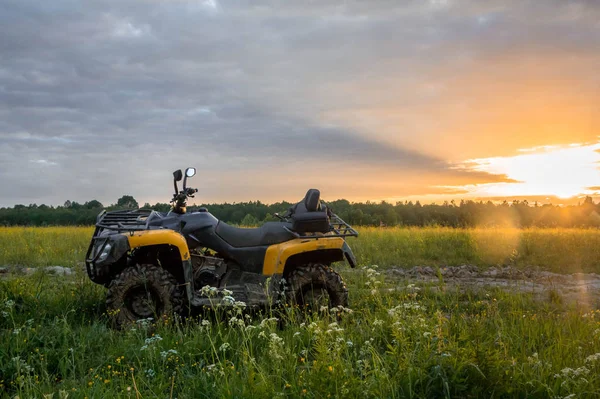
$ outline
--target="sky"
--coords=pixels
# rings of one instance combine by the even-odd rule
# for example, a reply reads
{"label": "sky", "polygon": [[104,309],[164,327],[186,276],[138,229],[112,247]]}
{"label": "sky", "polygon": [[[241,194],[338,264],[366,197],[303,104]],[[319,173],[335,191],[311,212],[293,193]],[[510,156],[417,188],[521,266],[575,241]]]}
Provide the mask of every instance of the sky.
{"label": "sky", "polygon": [[582,195],[600,195],[600,1],[539,0],[291,1],[155,0],[75,1],[2,0],[0,10],[0,206],[29,203],[60,205],[67,200],[84,202],[95,198],[108,206],[126,193],[143,202],[168,202],[172,195],[172,171],[194,165],[199,172],[189,183],[198,188],[197,203],[299,200],[309,187],[319,188],[324,199],[438,202],[453,199],[525,199],[557,203],[578,201]]}

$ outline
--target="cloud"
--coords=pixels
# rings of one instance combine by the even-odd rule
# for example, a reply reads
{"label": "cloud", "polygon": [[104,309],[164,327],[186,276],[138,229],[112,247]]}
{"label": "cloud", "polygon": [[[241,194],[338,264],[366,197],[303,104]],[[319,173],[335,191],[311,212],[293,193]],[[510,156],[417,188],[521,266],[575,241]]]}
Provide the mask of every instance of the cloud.
{"label": "cloud", "polygon": [[[282,199],[296,196],[296,186],[314,181],[350,198],[353,186],[376,196],[436,191],[429,187],[511,181],[505,175],[454,169],[456,161],[514,150],[519,139],[532,141],[524,146],[552,144],[564,138],[548,126],[571,126],[570,135],[589,137],[593,123],[586,107],[597,86],[599,8],[592,3],[547,1],[544,5],[501,1],[396,2],[362,1],[304,3],[209,1],[144,1],[94,2],[6,0],[0,14],[0,132],[0,185],[15,188],[0,195],[0,206],[26,201],[61,203],[68,198],[82,201],[95,197],[108,204],[126,191],[151,199],[166,199],[170,187],[157,188],[174,168],[194,164],[203,172],[201,183],[214,188],[206,191],[215,201],[264,198]],[[539,124],[531,126],[519,116],[540,107],[540,97],[544,108],[561,109],[550,118],[534,115]],[[531,77],[542,76],[553,81],[551,89]],[[39,159],[57,163],[50,168],[40,168]],[[533,90],[523,85],[523,81],[534,81]],[[537,132],[523,135],[524,127]],[[489,126],[501,126],[503,135]],[[515,101],[516,109],[505,105]],[[384,176],[389,182],[377,182]]]}
{"label": "cloud", "polygon": [[49,166],[57,165],[57,163],[55,162],[43,159],[39,159],[37,160],[31,160],[30,162],[37,164]]}

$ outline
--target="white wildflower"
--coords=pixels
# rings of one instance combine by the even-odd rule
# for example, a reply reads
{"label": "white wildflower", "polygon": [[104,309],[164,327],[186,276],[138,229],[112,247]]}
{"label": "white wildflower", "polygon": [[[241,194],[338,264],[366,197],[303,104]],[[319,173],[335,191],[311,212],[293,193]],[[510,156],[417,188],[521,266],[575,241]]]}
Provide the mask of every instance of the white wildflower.
{"label": "white wildflower", "polygon": [[142,327],[149,327],[153,320],[152,316],[147,318],[138,320],[136,320],[136,324],[137,324]]}
{"label": "white wildflower", "polygon": [[163,340],[161,336],[157,334],[149,338],[145,339],[145,343],[147,344],[151,344],[155,342],[158,342]]}
{"label": "white wildflower", "polygon": [[573,369],[568,367],[561,370],[560,374],[555,374],[554,377],[557,378],[566,378],[573,379],[576,377],[581,377],[585,375],[589,374],[590,371],[586,366],[575,369]]}
{"label": "white wildflower", "polygon": [[243,319],[235,317],[231,317],[228,323],[230,327],[237,327],[235,326],[243,327],[245,324]]}
{"label": "white wildflower", "polygon": [[178,353],[177,351],[173,349],[169,349],[168,351],[161,351],[160,354],[163,359],[165,359],[171,355],[178,355]]}
{"label": "white wildflower", "polygon": [[315,334],[319,334],[321,331],[317,324],[318,323],[312,322],[308,325],[307,330]]}
{"label": "white wildflower", "polygon": [[247,307],[247,304],[245,302],[241,301],[237,301],[234,303],[234,307],[237,308],[242,309]]}
{"label": "white wildflower", "polygon": [[27,373],[29,373],[33,371],[33,368],[29,365],[27,364],[25,360],[21,359],[20,355],[15,357],[14,356],[11,360],[16,363],[16,366]]}
{"label": "white wildflower", "polygon": [[276,359],[281,359],[283,358],[282,353],[283,352],[284,340],[275,333],[271,333],[269,339],[269,347],[271,356]]}
{"label": "white wildflower", "polygon": [[201,288],[201,295],[211,297],[216,295],[218,291],[218,288],[206,285]]}
{"label": "white wildflower", "polygon": [[262,328],[267,327],[269,323],[276,322],[280,319],[276,318],[277,317],[271,317],[273,318],[264,319],[261,321],[260,326]]}
{"label": "white wildflower", "polygon": [[283,343],[283,339],[280,337],[275,333],[271,333],[270,335],[270,339],[272,342],[279,343]]}
{"label": "white wildflower", "polygon": [[144,345],[139,349],[141,350],[145,350],[152,346],[157,342],[163,341],[161,336],[157,334],[155,336],[148,338],[145,339],[145,345]]}
{"label": "white wildflower", "polygon": [[219,347],[219,351],[222,352],[224,352],[231,348],[230,344],[226,342],[224,343]]}
{"label": "white wildflower", "polygon": [[586,363],[596,362],[599,358],[600,360],[600,353],[595,353],[595,354],[588,356],[585,360]]}

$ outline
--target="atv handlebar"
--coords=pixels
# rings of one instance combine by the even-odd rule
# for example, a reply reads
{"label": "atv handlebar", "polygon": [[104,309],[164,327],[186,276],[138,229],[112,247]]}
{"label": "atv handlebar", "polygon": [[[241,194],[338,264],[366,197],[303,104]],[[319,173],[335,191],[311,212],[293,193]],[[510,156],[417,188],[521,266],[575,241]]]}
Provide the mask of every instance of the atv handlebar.
{"label": "atv handlebar", "polygon": [[170,202],[179,202],[184,203],[188,197],[194,198],[193,197],[195,196],[193,194],[197,193],[199,189],[191,188],[185,188],[187,189],[181,191],[177,194],[173,196],[173,200]]}
{"label": "atv handlebar", "polygon": [[[184,179],[181,169],[177,170],[173,173],[174,179],[174,190],[175,192],[171,201],[173,205],[172,211],[181,214],[185,213],[186,201],[188,197],[193,198],[194,194],[198,192],[198,189],[186,187],[187,179],[194,176],[196,173],[196,169],[191,167],[186,169]],[[177,182],[181,180],[183,178],[183,189],[179,192]]]}
{"label": "atv handlebar", "polygon": [[171,203],[173,203],[173,211],[176,213],[185,213],[185,209],[186,203],[187,198],[194,198],[194,194],[198,192],[198,189],[192,188],[186,188],[173,196]]}

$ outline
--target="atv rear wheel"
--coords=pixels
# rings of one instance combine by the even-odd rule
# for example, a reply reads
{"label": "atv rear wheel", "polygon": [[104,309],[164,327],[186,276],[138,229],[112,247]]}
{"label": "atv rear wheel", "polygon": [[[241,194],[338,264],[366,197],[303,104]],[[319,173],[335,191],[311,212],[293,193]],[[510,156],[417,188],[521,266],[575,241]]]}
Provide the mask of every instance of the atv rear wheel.
{"label": "atv rear wheel", "polygon": [[339,274],[329,267],[321,264],[307,264],[309,265],[299,267],[292,271],[286,278],[286,286],[285,290],[287,303],[293,306],[298,306],[303,309],[313,312],[319,312],[325,305],[328,309],[340,307],[348,307],[348,290],[342,278]]}
{"label": "atv rear wheel", "polygon": [[120,329],[141,319],[152,318],[156,320],[162,317],[181,312],[183,308],[183,290],[178,286],[175,277],[164,269],[156,265],[150,264],[138,264],[127,268],[115,279],[109,285],[106,302],[108,313],[111,318],[114,327]]}

